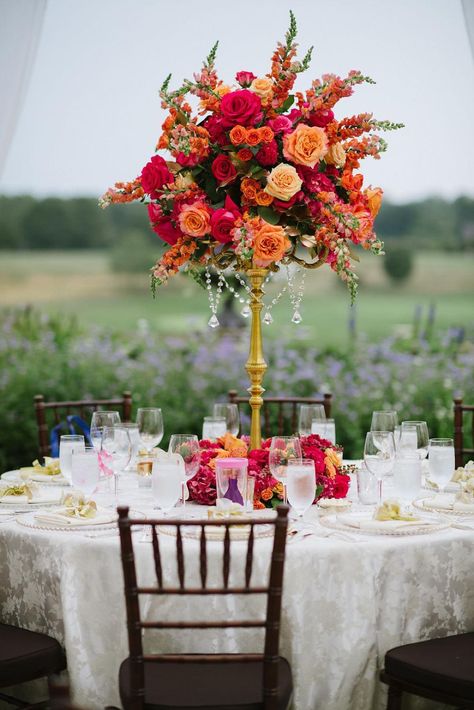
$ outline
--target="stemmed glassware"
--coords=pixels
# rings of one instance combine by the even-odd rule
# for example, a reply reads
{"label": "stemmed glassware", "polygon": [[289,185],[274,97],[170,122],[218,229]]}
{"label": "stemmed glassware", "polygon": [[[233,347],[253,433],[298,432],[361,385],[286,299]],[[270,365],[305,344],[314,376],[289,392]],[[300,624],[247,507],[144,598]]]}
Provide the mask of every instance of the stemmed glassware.
{"label": "stemmed glassware", "polygon": [[421,460],[425,459],[428,453],[429,437],[428,427],[426,421],[403,421],[401,425],[400,437],[403,437],[404,432],[408,431],[412,432],[416,431],[416,440],[413,432],[411,435],[416,443],[415,447]]}
{"label": "stemmed glassware", "polygon": [[90,432],[90,437],[92,445],[97,451],[101,451],[102,435],[104,427],[112,427],[120,423],[121,421],[120,415],[118,411],[110,410],[99,410],[92,413]]}
{"label": "stemmed glassware", "polygon": [[70,483],[72,476],[72,455],[76,452],[85,452],[85,439],[83,435],[61,435],[60,440],[59,454],[61,475]]}
{"label": "stemmed glassware", "polygon": [[288,500],[298,517],[302,517],[306,511],[313,503],[316,493],[316,478],[314,461],[309,459],[289,459],[287,467],[287,492]]}
{"label": "stemmed glassware", "polygon": [[185,480],[181,480],[183,507],[185,507],[186,493],[186,485],[187,480],[191,480],[196,474],[199,468],[201,456],[198,437],[191,434],[173,434],[170,439],[168,452],[174,454],[178,454],[183,458],[184,464]]}
{"label": "stemmed glassware", "polygon": [[93,494],[99,483],[100,474],[98,453],[94,448],[88,447],[83,452],[73,451],[72,456],[72,481],[73,486],[78,488],[88,497]]}
{"label": "stemmed glassware", "polygon": [[313,427],[314,423],[324,423],[326,420],[325,410],[323,405],[314,405],[302,404],[299,411],[298,426],[298,432],[300,436],[308,436],[314,433],[318,433],[317,431],[313,431]]}
{"label": "stemmed glassware", "polygon": [[225,417],[227,430],[234,436],[238,436],[240,428],[240,417],[238,405],[234,403],[215,403],[213,409],[213,413],[214,417]]}
{"label": "stemmed glassware", "polygon": [[377,410],[372,413],[371,427],[370,431],[384,431],[395,432],[398,426],[398,416],[396,410]]}
{"label": "stemmed glassware", "polygon": [[149,455],[153,448],[157,446],[161,441],[164,433],[162,413],[160,408],[138,408],[137,413],[137,419],[138,431],[140,439],[146,449]]}
{"label": "stemmed glassware", "polygon": [[102,450],[106,452],[110,457],[110,466],[113,472],[114,478],[114,489],[115,497],[118,498],[118,480],[120,472],[123,471],[130,461],[131,451],[131,443],[128,428],[119,424],[111,427],[104,426],[102,437]]}
{"label": "stemmed glassware", "polygon": [[392,431],[371,431],[367,433],[364,450],[364,460],[368,470],[377,477],[379,485],[378,498],[379,506],[382,501],[382,486],[383,478],[391,472],[393,468],[395,460],[395,445],[394,436]]}
{"label": "stemmed glassware", "polygon": [[269,467],[273,476],[283,484],[284,498],[284,502],[287,503],[287,492],[286,488],[287,472],[288,462],[294,459],[301,459],[302,455],[301,443],[298,437],[287,437],[280,436],[272,438],[269,455]]}

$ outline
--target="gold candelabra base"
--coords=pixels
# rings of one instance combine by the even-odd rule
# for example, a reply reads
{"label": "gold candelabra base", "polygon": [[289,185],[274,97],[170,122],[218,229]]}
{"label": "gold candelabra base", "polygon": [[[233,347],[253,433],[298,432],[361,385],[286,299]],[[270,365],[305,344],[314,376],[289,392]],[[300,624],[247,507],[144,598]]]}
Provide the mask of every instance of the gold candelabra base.
{"label": "gold candelabra base", "polygon": [[267,367],[263,354],[261,323],[261,311],[263,307],[263,284],[269,269],[255,268],[246,272],[249,280],[251,289],[250,294],[251,323],[250,346],[249,356],[246,364],[246,368],[251,384],[248,390],[250,394],[249,402],[251,409],[251,420],[250,443],[251,449],[259,449],[261,445],[261,422],[260,411],[263,404],[262,395],[265,391],[261,384]]}

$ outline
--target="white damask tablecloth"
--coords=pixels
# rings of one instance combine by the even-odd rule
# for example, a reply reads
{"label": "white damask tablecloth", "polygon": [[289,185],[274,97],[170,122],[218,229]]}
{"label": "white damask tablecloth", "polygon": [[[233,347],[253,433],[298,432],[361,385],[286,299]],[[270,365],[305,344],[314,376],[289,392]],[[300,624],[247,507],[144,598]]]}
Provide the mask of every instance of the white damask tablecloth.
{"label": "white damask tablecloth", "polygon": [[[376,679],[386,651],[395,645],[474,629],[474,532],[451,529],[433,534],[400,538],[352,535],[355,541],[314,536],[289,542],[287,547],[282,618],[281,652],[292,664],[295,685],[294,710],[380,710],[385,707],[385,689]],[[117,682],[119,666],[128,653],[123,588],[118,536],[88,538],[84,532],[51,532],[34,530],[0,519],[0,620],[50,634],[64,643],[75,700],[86,708],[101,708],[109,704],[119,705]],[[218,637],[215,632],[166,631],[148,638],[149,648],[180,651],[259,650],[260,631],[247,630]],[[196,618],[204,613],[213,619],[222,613],[229,618],[243,611],[246,616],[257,614],[257,602],[231,599],[200,602],[173,598],[169,600],[145,600],[144,613],[147,618],[157,618],[157,603],[161,618]],[[140,579],[153,581],[151,544],[139,542],[142,533],[134,534]],[[267,570],[270,540],[259,540],[253,583]],[[174,539],[162,535],[168,577],[175,577]],[[186,539],[185,550],[190,575],[197,574],[198,542]],[[211,576],[221,573],[221,544],[209,543]],[[242,562],[246,543],[232,542],[235,563]],[[143,500],[130,501],[141,511],[147,508]],[[237,564],[231,568],[231,576],[237,573]]]}

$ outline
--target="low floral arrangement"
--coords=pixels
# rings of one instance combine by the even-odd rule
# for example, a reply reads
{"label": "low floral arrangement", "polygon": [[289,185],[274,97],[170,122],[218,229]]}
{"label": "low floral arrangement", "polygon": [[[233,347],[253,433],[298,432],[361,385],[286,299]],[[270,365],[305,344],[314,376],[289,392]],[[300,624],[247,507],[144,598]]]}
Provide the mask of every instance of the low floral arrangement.
{"label": "low floral arrangement", "polygon": [[[254,509],[259,509],[276,507],[283,499],[283,485],[273,477],[269,468],[269,455],[271,439],[264,441],[261,449],[250,450],[248,437],[236,438],[229,433],[215,442],[204,440],[200,441],[201,455],[199,471],[188,483],[191,500],[203,505],[213,505],[216,500],[216,487],[215,462],[217,458],[238,457],[248,458],[248,475],[255,477]],[[350,477],[342,472],[340,450],[330,442],[315,435],[300,438],[303,457],[314,461],[316,474],[315,500],[322,498],[344,498],[348,493]]]}
{"label": "low floral arrangement", "polygon": [[[339,100],[352,94],[354,85],[376,82],[358,71],[351,71],[345,79],[331,73],[313,81],[307,92],[292,92],[296,77],[310,65],[312,47],[300,62],[296,57],[296,23],[293,14],[284,42],[277,44],[268,74],[258,77],[250,71],[238,71],[233,86],[220,80],[215,69],[217,42],[193,80],[185,80],[179,88],[170,90],[170,74],[160,89],[161,104],[168,112],[156,149],[168,151],[168,159],[155,154],[132,182],[119,182],[101,197],[101,206],[138,200],[146,203],[152,228],[169,247],[152,270],[152,287],[164,283],[182,267],[203,284],[202,269],[207,265],[244,272],[256,266],[276,271],[280,265],[292,262],[312,268],[325,262],[347,283],[354,298],[358,280],[351,263],[358,260],[351,247],[356,244],[379,255],[384,247],[374,232],[374,220],[381,205],[382,189],[364,185],[360,162],[369,155],[378,160],[387,143],[373,131],[399,129],[403,124],[377,120],[368,112],[337,120],[333,109]],[[195,96],[199,101],[194,111],[187,96]]]}

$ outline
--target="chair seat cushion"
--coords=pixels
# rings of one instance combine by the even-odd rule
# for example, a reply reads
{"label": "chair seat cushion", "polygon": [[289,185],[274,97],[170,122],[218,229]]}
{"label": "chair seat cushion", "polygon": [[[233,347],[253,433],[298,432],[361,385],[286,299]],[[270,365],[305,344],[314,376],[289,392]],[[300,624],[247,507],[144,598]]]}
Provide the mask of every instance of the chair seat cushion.
{"label": "chair seat cushion", "polygon": [[474,633],[467,633],[458,635],[424,641],[394,648],[387,652],[385,659],[385,671],[391,676],[401,680],[468,700],[474,700]]}
{"label": "chair seat cushion", "polygon": [[[263,661],[239,662],[239,661],[207,663],[197,661],[190,663],[167,662],[163,663],[145,662],[145,710],[209,710],[213,709],[226,710],[262,710],[263,704]],[[279,658],[278,710],[287,710],[292,694],[292,681],[291,668],[285,659]],[[120,674],[120,692],[122,703],[125,709],[130,705],[130,662],[127,658],[121,665]]]}
{"label": "chair seat cushion", "polygon": [[0,687],[6,687],[49,675],[63,670],[66,666],[65,656],[59,643],[54,639],[44,634],[34,632],[4,624],[0,624]]}

